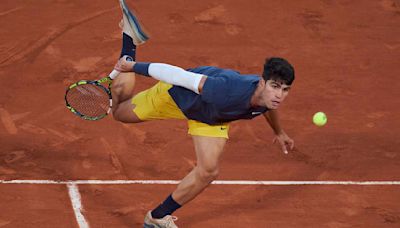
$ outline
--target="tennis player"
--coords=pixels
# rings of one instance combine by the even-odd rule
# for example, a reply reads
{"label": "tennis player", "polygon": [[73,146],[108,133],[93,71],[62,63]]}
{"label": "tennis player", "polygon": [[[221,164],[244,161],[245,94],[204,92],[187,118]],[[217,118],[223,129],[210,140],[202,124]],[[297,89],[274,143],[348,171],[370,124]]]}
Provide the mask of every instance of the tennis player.
{"label": "tennis player", "polygon": [[[188,121],[188,133],[192,136],[197,159],[196,167],[184,178],[173,192],[158,206],[147,213],[144,222],[144,227],[155,227],[170,228],[177,227],[174,222],[177,218],[172,215],[174,211],[191,201],[207,187],[218,176],[219,168],[218,164],[224,147],[227,142],[230,122],[241,119],[250,119],[263,115],[275,134],[275,139],[285,153],[294,147],[294,142],[280,126],[277,110],[288,94],[295,77],[294,68],[286,59],[274,57],[266,59],[262,75],[243,75],[235,70],[206,66],[185,70],[179,67],[161,63],[147,63],[131,61],[127,61],[124,55],[128,55],[135,59],[135,47],[129,34],[124,33],[122,57],[115,66],[116,70],[123,72],[114,80],[112,89],[113,105],[112,109],[114,119],[126,123],[138,123],[151,120],[172,119],[182,119]],[[152,77],[160,81],[154,86],[135,95],[133,93],[135,82],[135,74]]]}

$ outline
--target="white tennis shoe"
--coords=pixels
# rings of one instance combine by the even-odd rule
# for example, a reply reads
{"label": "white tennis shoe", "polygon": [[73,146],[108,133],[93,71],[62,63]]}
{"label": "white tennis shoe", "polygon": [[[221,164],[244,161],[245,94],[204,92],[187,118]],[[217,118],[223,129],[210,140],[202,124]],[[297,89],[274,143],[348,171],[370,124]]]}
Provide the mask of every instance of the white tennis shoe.
{"label": "white tennis shoe", "polygon": [[119,24],[121,25],[122,24],[122,28],[123,32],[130,36],[133,40],[134,45],[140,45],[144,43],[149,39],[148,35],[144,32],[143,28],[140,24],[139,20],[137,18],[129,9],[127,5],[124,0],[120,0],[120,5],[123,15],[122,23]]}
{"label": "white tennis shoe", "polygon": [[169,215],[166,216],[161,219],[156,219],[152,217],[151,212],[150,210],[146,215],[145,219],[144,220],[144,228],[179,228],[175,225],[174,221],[178,220],[177,219],[177,217]]}

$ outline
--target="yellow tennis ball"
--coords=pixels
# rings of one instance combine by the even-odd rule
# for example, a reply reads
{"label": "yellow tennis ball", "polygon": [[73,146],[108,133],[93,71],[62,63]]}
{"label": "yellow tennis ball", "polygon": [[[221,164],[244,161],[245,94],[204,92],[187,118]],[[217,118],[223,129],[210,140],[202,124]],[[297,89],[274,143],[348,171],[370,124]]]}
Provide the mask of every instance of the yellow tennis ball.
{"label": "yellow tennis ball", "polygon": [[313,123],[318,126],[322,126],[326,124],[327,122],[327,117],[325,113],[321,112],[318,112],[314,114],[313,119]]}

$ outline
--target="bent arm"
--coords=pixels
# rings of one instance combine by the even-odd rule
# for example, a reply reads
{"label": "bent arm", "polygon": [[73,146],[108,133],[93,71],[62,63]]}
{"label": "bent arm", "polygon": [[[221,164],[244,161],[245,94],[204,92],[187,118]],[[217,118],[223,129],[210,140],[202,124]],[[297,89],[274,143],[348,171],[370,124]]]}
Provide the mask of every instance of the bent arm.
{"label": "bent arm", "polygon": [[179,67],[167,64],[161,63],[144,63],[138,62],[133,65],[132,70],[134,72],[146,76],[150,76],[156,79],[167,83],[186,88],[198,94],[200,94],[205,81],[207,77],[204,75],[191,72],[185,70]]}

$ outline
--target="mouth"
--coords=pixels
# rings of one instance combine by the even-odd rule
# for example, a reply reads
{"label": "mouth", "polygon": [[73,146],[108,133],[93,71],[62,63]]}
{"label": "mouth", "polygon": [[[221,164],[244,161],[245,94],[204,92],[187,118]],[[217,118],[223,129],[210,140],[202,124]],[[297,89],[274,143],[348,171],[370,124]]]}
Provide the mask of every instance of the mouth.
{"label": "mouth", "polygon": [[279,101],[272,101],[272,106],[276,108],[277,107],[281,104],[280,103]]}

